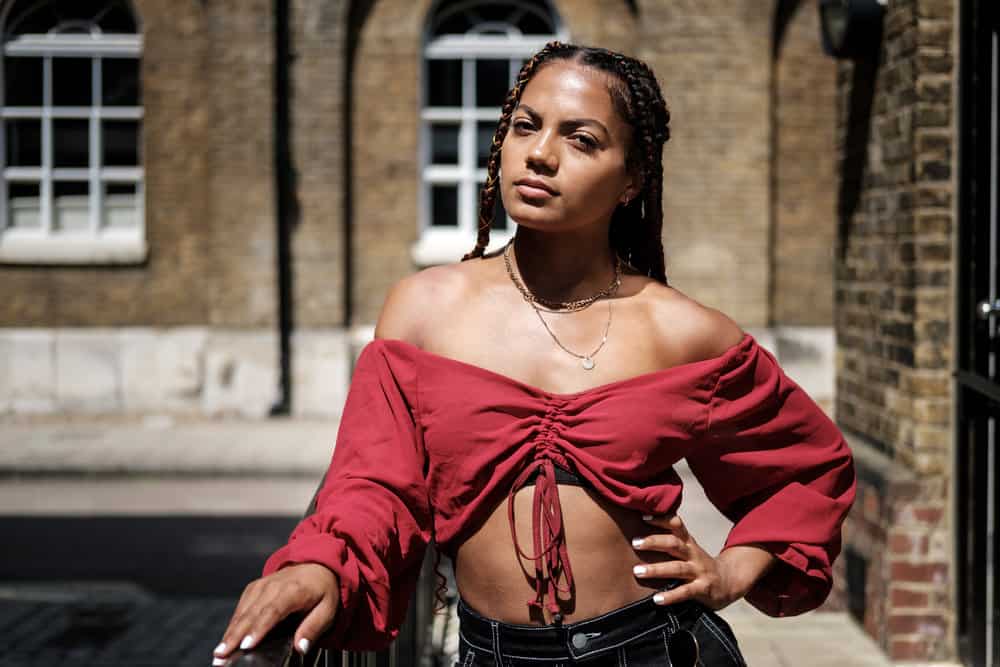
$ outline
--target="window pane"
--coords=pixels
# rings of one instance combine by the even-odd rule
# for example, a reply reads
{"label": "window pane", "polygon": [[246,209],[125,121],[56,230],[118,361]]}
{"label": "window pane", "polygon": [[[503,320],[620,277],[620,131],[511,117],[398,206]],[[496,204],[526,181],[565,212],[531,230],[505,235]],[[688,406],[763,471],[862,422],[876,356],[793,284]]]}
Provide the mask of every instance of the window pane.
{"label": "window pane", "polygon": [[89,228],[89,201],[88,192],[89,188],[87,182],[57,181],[53,184],[54,199],[53,214],[53,229],[66,231],[85,230]]}
{"label": "window pane", "polygon": [[509,88],[509,60],[476,60],[476,106],[481,107],[499,107],[503,105]]}
{"label": "window pane", "polygon": [[5,72],[4,97],[6,106],[43,106],[43,63],[41,58],[4,57]]}
{"label": "window pane", "polygon": [[492,122],[481,122],[477,123],[477,167],[482,168],[487,167],[489,155],[497,125],[498,123]]}
{"label": "window pane", "polygon": [[119,33],[132,34],[138,32],[136,22],[132,12],[129,8],[129,3],[124,0],[116,0],[112,2],[106,2],[100,3],[100,10],[93,15],[100,18],[99,23],[102,33]]}
{"label": "window pane", "polygon": [[70,22],[77,23],[71,27],[63,27],[62,32],[90,34],[91,27],[85,24],[96,23],[102,33],[136,33],[136,22],[127,0],[44,0],[40,2],[23,1],[13,9],[14,24],[8,27],[13,34],[37,33],[46,33],[61,23]]}
{"label": "window pane", "polygon": [[102,122],[102,165],[107,166],[139,166],[139,121],[127,120],[107,120]]}
{"label": "window pane", "polygon": [[454,165],[459,163],[459,135],[460,127],[456,125],[438,125],[431,126],[432,164],[445,164]]}
{"label": "window pane", "polygon": [[102,105],[107,106],[139,106],[139,60],[130,58],[107,58],[102,61]]}
{"label": "window pane", "polygon": [[23,166],[41,166],[41,121],[33,119],[9,119],[4,121],[6,132],[6,165],[18,167]]}
{"label": "window pane", "polygon": [[40,183],[29,183],[9,182],[7,186],[8,190],[8,227],[20,229],[37,229],[41,227],[40,206]]}
{"label": "window pane", "polygon": [[53,106],[92,106],[92,60],[88,58],[67,58],[57,57],[52,59],[53,77]]}
{"label": "window pane", "polygon": [[518,27],[523,35],[536,35],[551,34],[555,32],[555,27],[550,15],[546,12],[541,16],[535,12],[530,11],[524,13],[518,23]]}
{"label": "window pane", "polygon": [[432,208],[431,215],[432,225],[436,226],[451,227],[456,227],[458,224],[457,213],[458,189],[456,185],[432,185]]}
{"label": "window pane", "polygon": [[[507,230],[507,225],[506,220],[507,216],[498,188],[494,210],[494,217],[491,225],[491,229],[496,230]],[[478,229],[479,219],[480,199],[484,183],[478,183],[476,194],[475,209],[473,218],[475,222],[476,229]]]}
{"label": "window pane", "polygon": [[105,185],[104,203],[102,226],[108,228],[135,228],[138,224],[138,207],[137,184],[133,183],[109,183]]}
{"label": "window pane", "polygon": [[89,152],[89,121],[85,119],[57,119],[53,121],[54,167],[87,167]]}
{"label": "window pane", "polygon": [[428,60],[428,106],[447,106],[456,107],[462,105],[462,64],[460,60]]}

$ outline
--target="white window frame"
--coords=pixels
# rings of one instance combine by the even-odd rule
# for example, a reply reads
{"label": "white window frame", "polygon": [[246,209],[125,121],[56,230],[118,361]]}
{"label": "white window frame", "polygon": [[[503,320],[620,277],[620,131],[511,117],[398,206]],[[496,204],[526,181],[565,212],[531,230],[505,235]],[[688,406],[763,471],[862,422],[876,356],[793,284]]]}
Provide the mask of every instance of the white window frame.
{"label": "white window frame", "polygon": [[[41,167],[6,167],[6,131],[0,133],[0,162],[3,166],[3,176],[0,180],[0,263],[31,264],[128,264],[144,262],[148,253],[145,231],[145,174],[142,164],[131,167],[104,167],[100,164],[102,156],[102,120],[135,120],[141,122],[138,141],[142,142],[144,107],[103,107],[101,66],[105,59],[120,58],[141,59],[143,40],[141,34],[102,34],[95,25],[90,25],[90,34],[72,33],[22,34],[3,43],[3,58],[24,56],[42,59],[43,66],[43,103],[41,107],[0,107],[2,119],[38,119],[41,123]],[[60,57],[90,58],[91,62],[92,102],[89,107],[53,107],[53,60]],[[89,123],[89,163],[87,168],[54,168],[53,163],[53,123],[54,119],[86,119]],[[89,223],[86,229],[54,231],[53,186],[55,181],[88,182]],[[21,229],[8,225],[8,182],[39,183],[40,209],[40,228]],[[110,209],[105,203],[104,188],[109,183],[135,184],[135,227],[108,227],[101,223]],[[4,92],[5,68],[0,68],[0,100]]]}
{"label": "white window frame", "polygon": [[[411,248],[411,256],[415,264],[422,267],[459,261],[474,245],[477,239],[479,187],[487,178],[487,169],[477,167],[477,123],[483,121],[497,123],[501,108],[478,108],[475,99],[476,61],[481,59],[500,60],[507,59],[510,64],[510,86],[514,81],[522,63],[552,40],[568,41],[568,35],[555,9],[550,6],[549,11],[556,26],[555,34],[523,36],[515,27],[505,23],[482,22],[463,35],[446,35],[434,38],[428,33],[423,37],[425,45],[421,62],[420,111],[418,213],[418,239]],[[426,79],[428,75],[428,61],[435,60],[462,60],[462,107],[428,107]],[[431,165],[431,124],[443,121],[459,124],[459,162],[454,165]],[[453,227],[432,226],[431,221],[431,187],[435,184],[458,185],[458,224]],[[499,248],[513,236],[515,222],[507,215],[507,230],[492,229],[487,252]],[[486,29],[506,31],[507,35],[477,34]],[[514,0],[509,5],[522,4]]]}

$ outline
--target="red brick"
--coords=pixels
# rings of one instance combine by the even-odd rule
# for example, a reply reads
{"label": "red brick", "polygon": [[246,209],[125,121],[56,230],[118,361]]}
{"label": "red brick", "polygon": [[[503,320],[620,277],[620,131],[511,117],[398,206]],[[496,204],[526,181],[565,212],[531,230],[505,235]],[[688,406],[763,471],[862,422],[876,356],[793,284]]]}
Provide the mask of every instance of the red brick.
{"label": "red brick", "polygon": [[933,525],[938,523],[941,519],[943,514],[943,509],[939,507],[915,507],[913,511],[916,519],[920,522]]}
{"label": "red brick", "polygon": [[906,639],[894,639],[890,641],[889,650],[889,657],[894,660],[920,660],[930,658],[930,648],[926,640],[919,638],[908,638]]}
{"label": "red brick", "polygon": [[919,591],[897,587],[893,587],[890,594],[890,605],[894,608],[902,607],[915,608],[923,608],[928,606],[930,598],[929,594],[925,591]]}
{"label": "red brick", "polygon": [[893,582],[944,583],[947,579],[948,573],[948,565],[941,563],[913,563],[897,561],[890,564],[890,577]]}
{"label": "red brick", "polygon": [[905,613],[894,613],[889,616],[888,623],[888,630],[891,635],[904,634],[918,634],[928,636],[942,636],[945,631],[945,622],[939,615],[922,613],[911,614]]}

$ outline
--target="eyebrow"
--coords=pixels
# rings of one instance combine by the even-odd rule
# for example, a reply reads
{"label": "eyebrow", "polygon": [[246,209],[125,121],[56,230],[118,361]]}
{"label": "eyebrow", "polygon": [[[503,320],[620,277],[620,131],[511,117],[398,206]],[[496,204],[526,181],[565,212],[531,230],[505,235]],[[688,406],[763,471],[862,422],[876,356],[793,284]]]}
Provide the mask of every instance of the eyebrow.
{"label": "eyebrow", "polygon": [[[589,118],[573,118],[563,121],[562,125],[577,126],[589,124],[598,126],[606,135],[610,136],[610,133],[603,123],[595,119]],[[541,117],[538,112],[528,105],[519,103],[515,110],[520,109],[524,110],[534,121]]]}

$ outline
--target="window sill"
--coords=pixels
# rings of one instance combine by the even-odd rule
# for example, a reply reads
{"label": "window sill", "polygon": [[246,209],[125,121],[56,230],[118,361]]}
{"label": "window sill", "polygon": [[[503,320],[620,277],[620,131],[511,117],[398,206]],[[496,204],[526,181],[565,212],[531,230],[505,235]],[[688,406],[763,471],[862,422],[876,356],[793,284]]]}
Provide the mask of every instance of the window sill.
{"label": "window sill", "polygon": [[34,264],[85,265],[106,264],[111,265],[142,264],[148,256],[148,246],[145,240],[136,236],[84,237],[37,237],[33,238],[13,236],[9,234],[0,234],[0,264]]}
{"label": "window sill", "polygon": [[[468,234],[456,231],[436,231],[426,232],[410,247],[411,257],[415,265],[420,268],[443,264],[459,262],[464,254],[472,250],[475,244],[475,237]],[[502,232],[495,230],[490,234],[490,242],[485,251],[490,252],[503,246],[512,236],[511,232]]]}

